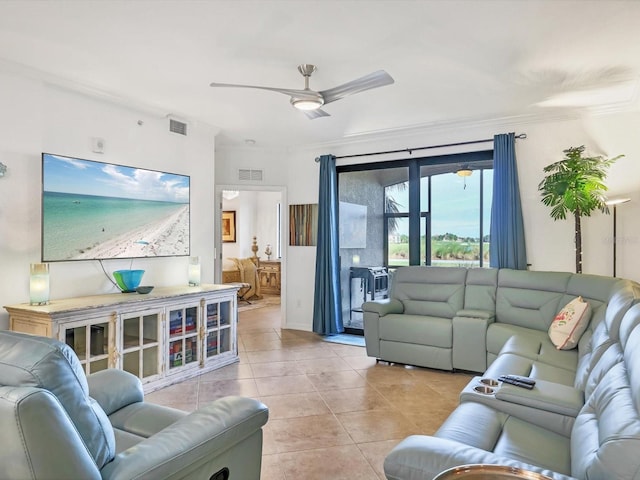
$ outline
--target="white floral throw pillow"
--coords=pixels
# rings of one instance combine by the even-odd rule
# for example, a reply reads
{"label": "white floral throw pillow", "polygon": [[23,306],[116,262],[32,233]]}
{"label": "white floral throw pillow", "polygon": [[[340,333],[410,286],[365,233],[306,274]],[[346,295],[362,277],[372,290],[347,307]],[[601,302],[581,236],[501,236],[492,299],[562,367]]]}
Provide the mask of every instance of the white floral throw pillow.
{"label": "white floral throw pillow", "polygon": [[589,303],[583,300],[581,296],[566,304],[555,317],[549,328],[548,333],[551,340],[558,350],[568,350],[576,347],[580,338],[586,329],[589,323],[591,315],[591,309]]}

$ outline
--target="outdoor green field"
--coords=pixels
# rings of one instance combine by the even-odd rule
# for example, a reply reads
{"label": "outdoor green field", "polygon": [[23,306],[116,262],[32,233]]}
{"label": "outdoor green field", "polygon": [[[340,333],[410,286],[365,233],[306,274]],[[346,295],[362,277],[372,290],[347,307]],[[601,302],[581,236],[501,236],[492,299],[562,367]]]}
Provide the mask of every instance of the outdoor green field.
{"label": "outdoor green field", "polygon": [[[478,239],[439,240],[432,237],[431,242],[432,256],[430,264],[442,266],[463,266],[478,265],[480,257],[480,243]],[[389,244],[389,266],[400,266],[409,265],[408,242]],[[489,260],[489,244],[486,240],[483,244],[483,263],[487,264]],[[426,250],[424,236],[421,240],[421,264],[426,264],[424,254]]]}

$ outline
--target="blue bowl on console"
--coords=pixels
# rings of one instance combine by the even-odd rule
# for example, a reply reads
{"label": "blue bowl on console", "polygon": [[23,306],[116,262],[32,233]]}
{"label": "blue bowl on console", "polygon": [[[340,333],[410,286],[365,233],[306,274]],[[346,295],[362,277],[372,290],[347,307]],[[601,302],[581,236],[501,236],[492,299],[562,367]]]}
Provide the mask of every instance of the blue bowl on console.
{"label": "blue bowl on console", "polygon": [[114,278],[118,286],[123,293],[128,293],[135,292],[137,287],[140,285],[145,270],[118,270],[113,272]]}

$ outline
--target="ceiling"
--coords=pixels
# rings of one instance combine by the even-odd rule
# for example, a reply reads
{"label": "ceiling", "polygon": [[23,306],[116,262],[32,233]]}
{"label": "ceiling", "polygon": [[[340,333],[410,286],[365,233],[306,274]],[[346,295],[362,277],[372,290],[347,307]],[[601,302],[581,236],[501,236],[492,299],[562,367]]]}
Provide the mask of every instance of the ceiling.
{"label": "ceiling", "polygon": [[[638,110],[638,81],[640,74],[640,1],[489,0],[391,0],[287,1],[253,0],[78,0],[4,0],[0,2],[0,68],[10,66],[81,91],[93,92],[161,114],[172,114],[189,122],[202,122],[220,128],[219,145],[243,145],[246,139],[255,140],[257,146],[283,146],[324,144],[420,126],[525,118],[598,110]],[[332,116],[311,120],[291,106],[287,96],[269,91],[209,87],[210,81],[302,89],[304,82],[296,67],[303,62],[319,66],[311,79],[311,88],[322,91],[383,68],[396,80],[394,84],[354,95],[323,107]]]}

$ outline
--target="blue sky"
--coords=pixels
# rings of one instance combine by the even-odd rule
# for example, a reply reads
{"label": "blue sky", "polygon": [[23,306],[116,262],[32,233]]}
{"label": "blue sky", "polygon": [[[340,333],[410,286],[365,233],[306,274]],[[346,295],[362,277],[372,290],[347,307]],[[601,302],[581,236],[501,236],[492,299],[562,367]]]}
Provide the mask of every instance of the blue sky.
{"label": "blue sky", "polygon": [[189,203],[189,177],[150,170],[142,169],[48,154],[43,154],[43,182],[45,191],[114,197],[134,199]]}
{"label": "blue sky", "polygon": [[[432,177],[432,229],[431,236],[451,233],[465,237],[478,237],[479,233],[478,229],[480,182],[480,171],[474,171],[473,175],[466,178],[466,189],[464,179],[453,173],[437,175]],[[485,177],[484,192],[485,203],[484,208],[484,234],[489,234],[490,200],[492,196],[492,169],[484,172]],[[400,211],[407,211],[408,205],[408,189],[393,189],[390,194],[397,202],[404,206]],[[421,192],[425,206],[427,196],[426,187]],[[426,186],[426,180],[422,184]]]}

